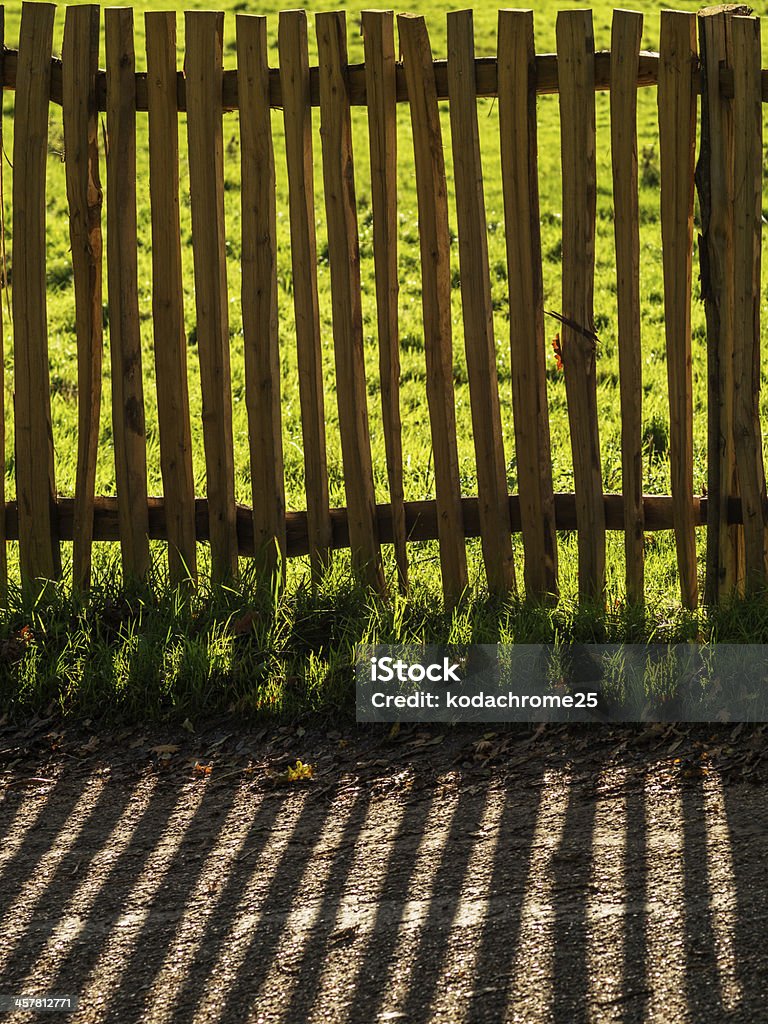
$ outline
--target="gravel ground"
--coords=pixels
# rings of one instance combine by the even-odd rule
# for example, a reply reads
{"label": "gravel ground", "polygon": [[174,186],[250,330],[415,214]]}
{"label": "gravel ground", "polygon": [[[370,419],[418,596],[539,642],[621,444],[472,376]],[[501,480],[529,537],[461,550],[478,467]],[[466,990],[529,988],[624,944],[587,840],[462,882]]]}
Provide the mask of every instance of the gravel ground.
{"label": "gravel ground", "polygon": [[[260,1024],[420,1022],[659,1022],[768,1022],[767,890],[768,782],[761,772],[762,738],[720,728],[711,736],[673,730],[507,732],[307,733],[288,729],[246,737],[222,726],[203,735],[75,734],[45,722],[0,732],[0,995],[77,995],[80,1009],[62,1019],[78,1022],[256,1022]],[[313,779],[289,781],[285,768],[299,759],[313,767]],[[36,1015],[18,1011],[2,1018],[25,1022]]]}

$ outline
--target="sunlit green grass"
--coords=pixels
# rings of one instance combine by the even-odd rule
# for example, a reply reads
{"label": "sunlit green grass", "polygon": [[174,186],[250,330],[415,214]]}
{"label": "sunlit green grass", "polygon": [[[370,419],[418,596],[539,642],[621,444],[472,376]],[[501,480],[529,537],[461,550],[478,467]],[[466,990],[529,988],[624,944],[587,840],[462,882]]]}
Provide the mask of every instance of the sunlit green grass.
{"label": "sunlit green grass", "polygon": [[100,560],[90,598],[78,600],[64,583],[53,587],[35,605],[12,593],[12,610],[0,619],[0,716],[59,715],[82,717],[105,723],[166,721],[194,726],[210,715],[234,715],[241,721],[269,721],[302,718],[351,722],[354,717],[354,657],[356,644],[661,643],[713,642],[768,643],[768,602],[762,597],[726,603],[717,608],[688,612],[663,601],[641,610],[619,602],[601,608],[564,597],[555,608],[511,599],[502,603],[480,593],[449,613],[440,604],[433,573],[419,572],[410,597],[376,598],[354,583],[346,558],[340,558],[314,591],[302,577],[294,576],[285,592],[271,591],[247,569],[236,586],[185,594],[167,587],[162,560],[157,560],[147,587],[123,589],[117,568],[107,557]]}
{"label": "sunlit green grass", "polygon": [[[113,679],[115,699],[134,701],[132,674],[163,681],[171,702],[199,671],[219,678],[234,647],[225,612],[230,598],[222,595],[208,605],[216,622],[201,641],[184,639],[193,613],[172,617],[172,599],[162,581],[162,545],[156,545],[159,604],[145,603],[141,629],[160,633],[170,623],[181,647],[168,644],[161,665],[135,636],[119,640],[120,656],[92,630],[86,608],[72,614],[85,616],[82,632],[70,632],[55,664],[45,655],[23,661],[32,689],[47,678],[56,693],[90,692],[88,680]],[[656,89],[645,88],[638,95],[645,492],[669,493],[668,413],[659,201]],[[401,392],[406,499],[435,496],[426,395],[417,214],[408,106],[398,105]],[[50,106],[48,182],[48,323],[57,488],[63,496],[74,493],[77,420],[76,345],[60,107]],[[609,104],[608,94],[596,95],[598,175],[594,319],[600,338],[597,371],[604,490],[622,490]],[[354,616],[344,619],[347,555],[340,554],[324,593],[343,626],[344,643],[305,663],[294,647],[301,613],[325,622],[307,590],[307,565],[303,559],[290,564],[287,593],[262,640],[266,651],[282,650],[303,665],[301,679],[330,678],[349,641],[367,638],[401,607],[357,596]],[[498,107],[492,99],[480,99],[479,108],[497,356],[509,490],[517,491],[511,392],[504,214],[501,188]],[[287,505],[292,511],[305,508],[302,436],[297,382],[282,111],[272,112],[278,183],[278,260],[283,431]],[[237,500],[251,503],[240,299],[240,218],[238,114],[224,115],[225,186]],[[377,501],[389,500],[378,381],[370,174],[365,110],[354,108],[353,123],[370,424]],[[481,621],[483,631],[509,628],[518,639],[578,623],[575,536],[559,535],[562,603],[557,612],[497,612],[488,606],[478,542],[468,543],[472,594],[459,622]],[[146,114],[138,114],[139,280],[146,404],[149,493],[162,494],[153,365],[151,251]],[[541,96],[538,106],[542,251],[546,308],[560,309],[561,188],[558,98]],[[319,283],[331,505],[346,505],[335,393],[329,271],[323,204],[319,111],[313,111]],[[463,337],[448,103],[441,104],[452,239],[454,377],[462,493],[476,494],[476,476]],[[185,117],[179,118],[184,293],[196,491],[206,493],[196,332]],[[644,636],[672,622],[681,629],[673,537],[669,532],[648,537],[646,573],[647,614],[640,629]],[[457,626],[440,610],[439,563],[435,543],[411,545],[413,591],[408,608],[408,621],[425,621],[428,636],[444,640]],[[698,292],[695,251],[693,319],[694,427],[694,491],[700,494],[706,485],[706,353],[703,309]],[[547,375],[555,490],[574,490],[564,382],[548,345],[557,328],[547,322]],[[97,494],[115,494],[112,442],[108,307],[105,276],[105,361]],[[624,610],[623,539],[617,532],[608,537],[607,605],[611,632],[630,628]],[[268,3],[253,9],[242,3],[225,4],[225,67],[236,67],[234,11],[268,14],[272,64],[277,64],[277,5]],[[13,267],[12,209],[13,93],[4,96],[5,224],[11,275]],[[6,316],[4,326],[8,420],[7,494],[14,497],[14,461],[12,437],[12,331]],[[556,12],[576,5],[543,2],[535,8],[537,52],[554,51]],[[446,55],[445,5],[427,1],[412,8],[426,16],[435,58]],[[477,55],[495,53],[497,10],[484,6],[474,13]],[[120,575],[117,546],[101,544],[94,551],[94,575],[112,592]],[[350,61],[364,59],[358,19],[362,4],[347,5]],[[601,2],[593,7],[596,48],[609,48],[611,7]],[[660,4],[645,5],[644,48],[657,49]],[[20,4],[6,5],[6,45],[17,45]],[[150,4],[136,4],[137,67],[145,67],[143,12]],[[522,543],[515,538],[518,580],[523,578]],[[59,9],[54,47],[60,50],[64,8]],[[179,15],[179,68],[183,59],[183,16]],[[237,599],[243,606],[254,598],[250,585]],[[6,625],[16,629],[26,614],[17,605],[18,615]],[[390,581],[395,574],[389,550],[384,552]],[[314,58],[314,24],[310,13],[310,47]],[[311,10],[335,9],[336,5],[321,2]],[[281,678],[271,661],[268,679]],[[704,533],[699,531],[701,571]],[[156,687],[148,704],[161,700]],[[184,656],[185,643],[197,653]]]}

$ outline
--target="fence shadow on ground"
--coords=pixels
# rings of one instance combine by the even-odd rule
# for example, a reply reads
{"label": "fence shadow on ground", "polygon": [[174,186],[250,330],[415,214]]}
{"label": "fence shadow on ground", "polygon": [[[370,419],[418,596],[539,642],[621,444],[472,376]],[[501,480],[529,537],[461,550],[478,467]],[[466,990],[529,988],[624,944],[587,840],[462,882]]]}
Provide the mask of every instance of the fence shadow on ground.
{"label": "fence shadow on ground", "polygon": [[397,791],[340,783],[321,791],[265,791],[213,776],[192,781],[144,774],[129,784],[110,780],[108,772],[42,781],[12,780],[0,809],[0,994],[69,994],[81,997],[74,1021],[304,1021],[328,1019],[349,1024],[380,1020],[473,1022],[606,1020],[630,1024],[649,1019],[752,1021],[758,1019],[767,977],[760,930],[766,911],[762,881],[767,813],[758,788],[727,787],[705,767],[684,780],[647,758],[597,755],[586,766],[573,759],[527,769],[519,778],[475,781],[465,768],[461,787],[449,762],[413,792],[405,770]]}

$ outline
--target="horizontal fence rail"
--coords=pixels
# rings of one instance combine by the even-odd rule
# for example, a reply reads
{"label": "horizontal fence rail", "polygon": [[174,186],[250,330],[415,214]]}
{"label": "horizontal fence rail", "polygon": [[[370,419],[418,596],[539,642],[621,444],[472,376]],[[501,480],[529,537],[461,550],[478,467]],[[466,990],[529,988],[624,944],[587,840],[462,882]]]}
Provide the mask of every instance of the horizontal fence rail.
{"label": "horizontal fence rail", "polygon": [[[536,58],[535,87],[537,95],[553,95],[558,93],[558,56],[554,54],[537,54]],[[488,98],[498,96],[498,60],[494,57],[474,58],[478,97]],[[640,88],[657,86],[659,73],[659,53],[652,51],[640,51],[635,85]],[[350,64],[347,71],[350,104],[363,107],[368,103],[365,64]],[[596,91],[608,91],[611,87],[611,51],[597,51],[594,55],[594,87]],[[238,71],[224,70],[222,85],[222,105],[225,110],[239,110]],[[3,52],[2,87],[15,90],[17,86],[18,64],[18,50],[6,47]],[[60,106],[62,102],[62,58],[52,57],[50,63],[50,100]],[[438,100],[449,100],[447,59],[435,59],[434,64]],[[269,103],[272,108],[282,109],[284,105],[279,69],[271,68],[269,72]],[[140,113],[148,110],[147,87],[147,72],[136,72],[135,76],[136,108]],[[732,98],[734,94],[734,73],[732,68],[720,68],[718,76],[719,87],[723,98]],[[310,105],[320,107],[320,73],[318,67],[309,67]],[[401,62],[397,62],[395,69],[396,102],[407,102],[408,96],[404,70]],[[106,71],[99,68],[96,78],[96,98],[98,111],[106,111]],[[186,86],[184,72],[178,71],[176,77],[178,110],[186,111]],[[768,104],[768,70],[761,70],[761,101]],[[697,77],[694,82],[696,91],[701,92],[701,80]]]}
{"label": "horizontal fence rail", "polygon": [[[438,539],[438,514],[435,500],[404,501],[405,521],[409,541],[428,541]],[[98,497],[95,502],[94,525],[94,541],[120,541],[118,498]],[[646,528],[649,532],[674,531],[673,504],[669,495],[644,495],[643,506]],[[307,555],[310,551],[310,536],[306,511],[285,513],[286,552],[289,557]],[[242,556],[251,557],[257,553],[250,506],[238,504],[236,508],[238,548]],[[577,528],[575,495],[568,493],[554,493],[553,500],[555,525],[558,530],[571,531]],[[148,500],[148,535],[151,540],[168,541],[168,532],[164,499],[151,496]],[[53,510],[57,535],[62,542],[73,540],[74,498],[58,497]],[[346,508],[333,508],[329,510],[330,528],[329,548],[337,550],[349,548],[348,514]],[[476,538],[482,536],[477,497],[462,497],[461,502],[462,527],[465,538]],[[605,494],[603,500],[606,530],[622,532],[624,528],[624,500],[621,494]],[[393,543],[394,534],[391,505],[379,504],[375,507],[377,527],[381,543]],[[207,498],[198,498],[195,502],[194,522],[198,542],[207,542],[210,538]],[[18,540],[19,534],[17,502],[9,501],[6,506],[5,526],[8,540]],[[511,494],[508,499],[510,527],[513,532],[521,532],[520,497]],[[696,526],[704,526],[707,521],[707,497],[695,497],[693,505]],[[729,504],[729,523],[737,525],[742,523],[741,502],[734,498]]]}
{"label": "horizontal fence rail", "polygon": [[[646,532],[673,530],[682,604],[694,608],[699,600],[696,528],[707,525],[707,599],[768,582],[768,513],[759,410],[763,103],[768,101],[768,72],[760,68],[760,22],[737,6],[661,14],[659,52],[641,51],[642,15],[614,11],[610,51],[595,51],[591,11],[563,11],[557,16],[557,54],[535,54],[532,11],[500,11],[496,57],[476,57],[471,10],[447,15],[447,60],[435,59],[424,17],[374,10],[361,15],[365,64],[349,64],[345,14],[324,12],[314,20],[319,65],[310,66],[310,28],[305,11],[283,11],[278,22],[278,67],[269,67],[267,18],[239,13],[236,19],[236,70],[225,68],[223,13],[187,11],[182,71],[179,67],[176,14],[154,10],[145,14],[147,72],[136,72],[133,11],[111,7],[104,19],[106,70],[98,69],[102,13],[96,4],[67,7],[61,58],[53,56],[55,5],[24,2],[18,49],[3,48],[0,84],[15,93],[11,223],[16,498],[0,517],[0,595],[6,588],[5,542],[18,540],[21,581],[37,588],[61,575],[61,542],[72,541],[73,586],[89,587],[93,541],[120,541],[125,578],[147,575],[151,540],[166,541],[171,583],[195,584],[200,540],[209,543],[212,582],[236,580],[241,556],[255,557],[264,577],[285,576],[285,557],[308,555],[313,579],[319,581],[336,549],[348,548],[355,577],[386,595],[382,544],[393,544],[399,589],[408,590],[410,541],[437,540],[445,603],[456,605],[469,584],[466,539],[479,537],[488,590],[500,597],[518,590],[511,536],[521,532],[526,596],[555,600],[560,586],[557,530],[577,531],[579,594],[600,601],[606,588],[606,531],[624,531],[627,599],[643,601]],[[640,210],[638,200],[638,88],[656,87],[660,162],[660,212],[671,495],[643,494]],[[56,488],[47,312],[46,165],[50,102],[61,105],[72,274],[78,413],[76,494],[64,498]],[[423,407],[429,422],[431,498],[404,501],[398,279],[398,102],[408,106],[418,223],[424,362]],[[574,493],[555,493],[548,401],[536,97],[558,94],[562,194],[562,302],[555,348],[565,387]],[[609,90],[621,441],[621,494],[604,494],[595,315],[597,156],[606,140],[596,126],[596,92]],[[478,105],[479,97],[497,97],[514,437],[503,432]],[[237,110],[244,399],[252,505],[237,502],[226,195],[229,185],[223,115]],[[386,467],[374,464],[352,124],[356,105],[367,111],[380,408]],[[288,339],[281,337],[277,264],[290,268],[304,509],[287,512],[281,378]],[[694,494],[692,337],[694,189],[701,207],[700,277],[707,322],[707,495]],[[464,347],[477,496],[462,495],[453,361],[459,335]],[[95,494],[106,323],[112,376],[111,417],[117,499]],[[146,203],[151,259],[151,359],[142,361],[138,203]],[[290,255],[278,258],[276,155],[271,109],[282,110]],[[327,233],[333,368],[332,397],[323,371],[325,326],[319,296],[318,226]],[[335,406],[346,508],[331,508],[327,412]],[[455,193],[462,334],[455,325],[449,211]],[[155,387],[159,453],[147,446],[145,391],[150,380]],[[194,318],[200,380],[189,378],[185,323]],[[179,178],[187,173],[191,255],[185,258]],[[147,496],[149,457],[158,458],[164,497]],[[136,180],[138,138],[148,149],[148,181]],[[385,470],[390,502],[376,502],[377,469]],[[451,133],[448,164],[440,105],[447,99]],[[190,387],[201,396],[202,424],[191,422]],[[507,472],[513,450],[519,493],[508,495]],[[205,496],[195,494],[196,462],[205,469]],[[0,443],[6,430],[0,401]]]}
{"label": "horizontal fence rail", "polygon": [[[556,94],[558,90],[558,59],[556,53],[536,56],[536,91],[540,94]],[[491,97],[497,95],[498,81],[496,57],[474,58],[478,96]],[[348,66],[347,75],[350,104],[363,106],[367,104],[366,64],[353,64]],[[658,53],[642,52],[640,58],[637,86],[656,86],[658,77]],[[222,86],[222,104],[225,109],[239,109],[238,71],[224,71]],[[610,53],[605,51],[595,54],[595,88],[605,90],[610,88]],[[50,100],[58,105],[62,104],[62,60],[52,56],[50,63]],[[4,52],[3,88],[16,89],[18,51],[7,48]],[[447,59],[433,60],[437,98],[442,101],[449,98]],[[269,70],[269,101],[271,107],[283,109],[284,103],[279,68]],[[408,102],[407,82],[402,62],[395,62],[395,95],[398,102]],[[320,106],[320,69],[316,66],[308,68],[310,106]],[[135,74],[137,111],[147,111],[147,72],[139,72]],[[98,109],[106,110],[106,72],[99,71],[96,82]],[[186,84],[183,72],[179,71],[176,76],[178,110],[186,111]],[[768,71],[765,79],[768,102]]]}

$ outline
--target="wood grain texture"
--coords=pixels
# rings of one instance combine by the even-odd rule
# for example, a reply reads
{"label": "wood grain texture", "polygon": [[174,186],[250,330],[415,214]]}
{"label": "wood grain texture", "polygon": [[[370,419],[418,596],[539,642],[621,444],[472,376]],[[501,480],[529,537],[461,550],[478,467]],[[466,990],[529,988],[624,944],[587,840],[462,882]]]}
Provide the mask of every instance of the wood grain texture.
{"label": "wood grain texture", "polygon": [[627,599],[636,605],[644,602],[644,552],[642,428],[642,363],[640,317],[641,312],[637,126],[637,78],[643,19],[640,13],[618,10],[613,13],[611,48],[612,53],[610,103],[615,245],[616,253],[618,336],[620,383],[622,455],[622,486],[625,514],[625,575]]}
{"label": "wood grain texture", "polygon": [[328,238],[338,414],[353,569],[358,577],[380,592],[385,590],[375,516],[375,499],[367,404],[363,335],[360,265],[350,107],[346,94],[345,74],[347,62],[346,21],[342,12],[328,12],[315,16],[320,70],[321,102],[321,131],[326,218]]}
{"label": "wood grain texture", "polygon": [[431,49],[424,19],[418,16],[398,15],[398,29],[408,87],[415,161],[422,282],[422,299],[427,378],[427,391],[434,461],[436,498],[439,515],[440,556],[444,596],[447,606],[455,605],[463,595],[468,581],[462,519],[453,386],[451,300],[450,245],[445,167]]}
{"label": "wood grain texture", "polygon": [[46,174],[51,57],[55,6],[47,3],[23,3],[21,19],[13,152],[13,208],[14,276],[12,303],[14,329],[15,448],[16,482],[19,522],[19,554],[23,587],[39,589],[39,580],[57,580],[61,571],[60,549],[56,533],[57,523],[52,507],[56,494],[50,400],[46,287]]}
{"label": "wood grain texture", "polygon": [[397,111],[394,19],[392,11],[362,11],[362,28],[364,40],[366,87],[373,223],[373,239],[379,354],[379,377],[381,390],[382,418],[390,497],[393,520],[393,543],[400,591],[406,593],[408,586],[408,569],[404,501],[402,439],[400,403],[400,369],[398,299],[399,287],[397,233]]}
{"label": "wood grain texture", "polygon": [[100,8],[96,5],[77,5],[66,9],[62,55],[63,67],[63,121],[65,169],[74,288],[78,375],[78,420],[75,498],[75,526],[73,542],[73,587],[86,590],[90,582],[93,507],[100,418],[103,345],[102,280],[102,235],[101,228],[102,194],[99,173],[98,130],[95,78],[98,67],[100,31]]}
{"label": "wood grain texture", "polygon": [[734,80],[733,115],[734,161],[734,254],[733,269],[734,325],[733,381],[734,393],[734,441],[743,515],[745,588],[750,591],[764,588],[766,581],[766,491],[759,409],[760,375],[760,333],[763,127],[760,73],[761,63],[760,22],[757,18],[734,17],[730,23]]}
{"label": "wood grain texture", "polygon": [[322,360],[320,336],[314,194],[314,172],[306,15],[303,10],[281,12],[278,31],[281,83],[284,105],[285,142],[289,190],[292,273],[304,455],[307,508],[311,534],[310,557],[314,579],[318,579],[329,565],[330,529]]}
{"label": "wood grain texture", "polygon": [[119,505],[121,555],[125,578],[143,579],[149,569],[145,416],[138,294],[137,250],[136,115],[134,31],[133,11],[128,8],[110,8],[105,11],[105,39],[107,72],[106,153],[107,197],[107,269],[109,296],[112,394],[112,419],[116,482]]}
{"label": "wood grain texture", "polygon": [[682,601],[685,607],[694,608],[697,603],[697,574],[693,503],[693,450],[691,348],[691,294],[696,97],[693,88],[696,54],[695,15],[664,11],[661,16],[661,58],[658,101],[661,178],[661,223],[665,305],[665,325],[670,413],[670,454],[672,495],[675,508],[677,557]]}
{"label": "wood grain texture", "polygon": [[[558,93],[558,60],[556,54],[546,53],[535,56],[535,88],[538,95]],[[476,78],[478,95],[484,97],[497,96],[497,62],[495,57],[481,57],[476,59]],[[348,79],[350,100],[353,105],[367,105],[367,81],[365,64],[350,65]],[[658,78],[658,54],[650,51],[641,51],[637,84],[638,88],[656,86]],[[594,55],[594,83],[596,92],[608,90],[610,85],[610,51],[600,51]],[[226,110],[238,109],[238,74],[235,69],[224,72],[223,87],[223,104]],[[448,100],[447,63],[443,58],[434,61],[436,87],[438,100]],[[61,104],[61,59],[51,58],[50,100],[55,103]],[[16,88],[17,64],[17,51],[8,49],[2,83],[7,88]],[[270,71],[270,106],[282,109],[284,104],[279,70],[275,68]],[[136,76],[137,108],[140,112],[147,110],[147,74],[139,71]],[[395,68],[396,101],[403,102],[408,100],[406,77],[402,64]],[[309,98],[311,106],[319,106],[319,70],[312,66],[309,70]],[[176,79],[178,108],[182,111],[186,110],[186,92],[183,73],[179,71]],[[99,72],[97,79],[97,93],[100,110],[105,110],[105,72]],[[763,102],[768,102],[768,71],[764,71],[762,81]],[[727,96],[728,76],[724,68],[722,76]]]}
{"label": "wood grain texture", "polygon": [[254,535],[260,575],[270,579],[278,572],[281,585],[284,581],[286,552],[284,471],[280,395],[280,364],[278,316],[275,165],[269,99],[269,72],[267,60],[267,17],[238,14],[236,20],[238,65],[240,76],[241,219],[242,229],[242,306],[245,370],[245,397],[248,416]]}
{"label": "wood grain texture", "polygon": [[173,585],[193,582],[197,575],[194,490],[183,300],[179,205],[178,114],[175,86],[176,68],[176,21],[174,13],[146,12],[145,19],[148,76],[150,193],[151,198],[154,344],[161,467],[167,513],[169,574]]}
{"label": "wood grain texture", "polygon": [[[589,332],[594,332],[593,290],[594,286],[596,192],[594,74],[594,42],[591,11],[559,12],[556,27],[559,67],[563,210],[562,267],[562,314]],[[605,582],[605,529],[602,499],[602,478],[596,392],[596,350],[594,340],[564,324],[560,331],[563,368],[565,377],[578,513],[579,592],[583,598],[602,600]]]}
{"label": "wood grain texture", "polygon": [[719,72],[729,62],[728,15],[721,7],[703,10],[699,16],[700,76],[702,82],[700,151],[696,171],[696,183],[699,194],[702,229],[699,244],[701,292],[704,303],[707,326],[708,386],[708,506],[706,600],[711,602],[732,592],[742,576],[743,552],[740,533],[727,522],[727,503],[729,496],[739,493],[733,432],[733,227],[732,126],[731,105],[721,93]]}
{"label": "wood grain texture", "polygon": [[185,13],[185,73],[187,92],[187,125],[197,338],[201,382],[203,435],[206,465],[206,483],[210,515],[211,579],[214,584],[237,578],[238,562],[235,517],[234,458],[224,203],[223,131],[221,99],[224,15],[220,12],[198,11]]}
{"label": "wood grain texture", "polygon": [[482,169],[475,83],[473,18],[471,10],[448,13],[448,69],[455,194],[456,198],[463,321],[477,474],[482,546],[489,591],[502,598],[515,589],[515,573],[510,531],[506,469],[498,386]]}
{"label": "wood grain texture", "polygon": [[557,553],[546,380],[541,243],[540,237],[533,13],[529,11],[500,11],[498,24],[499,120],[509,298],[510,338],[515,447],[524,553],[526,594],[539,599],[557,595]]}

